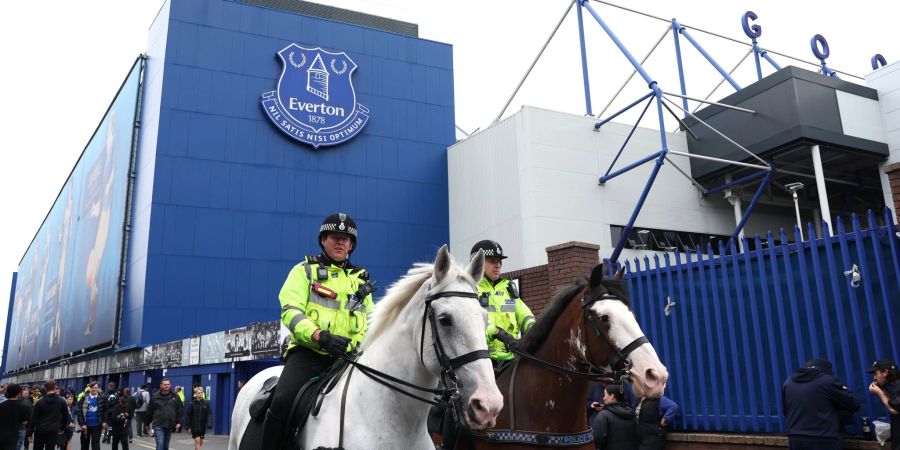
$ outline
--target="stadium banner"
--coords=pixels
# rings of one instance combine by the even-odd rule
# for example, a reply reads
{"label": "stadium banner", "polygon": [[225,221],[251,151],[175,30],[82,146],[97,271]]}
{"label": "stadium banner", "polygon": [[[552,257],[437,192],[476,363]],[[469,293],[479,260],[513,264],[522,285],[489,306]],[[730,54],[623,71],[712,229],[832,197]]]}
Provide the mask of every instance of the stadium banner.
{"label": "stadium banner", "polygon": [[6,369],[12,370],[54,359],[66,354],[113,343],[116,337],[121,268],[123,252],[125,214],[143,60],[139,58],[132,68],[103,118],[86,146],[19,264],[14,297]]}

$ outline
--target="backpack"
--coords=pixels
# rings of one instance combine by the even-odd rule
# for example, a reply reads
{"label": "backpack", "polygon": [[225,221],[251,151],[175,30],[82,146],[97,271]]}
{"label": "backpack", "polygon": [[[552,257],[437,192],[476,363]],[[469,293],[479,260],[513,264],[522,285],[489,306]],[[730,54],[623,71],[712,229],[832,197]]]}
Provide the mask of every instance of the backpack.
{"label": "backpack", "polygon": [[138,408],[143,407],[144,403],[143,391],[138,390],[134,395],[136,398],[136,404]]}

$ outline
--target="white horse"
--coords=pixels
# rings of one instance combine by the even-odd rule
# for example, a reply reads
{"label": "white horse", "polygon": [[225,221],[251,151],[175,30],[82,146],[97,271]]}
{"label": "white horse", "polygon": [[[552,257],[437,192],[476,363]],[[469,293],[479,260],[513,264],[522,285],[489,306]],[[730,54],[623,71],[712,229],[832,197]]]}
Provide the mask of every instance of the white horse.
{"label": "white horse", "polygon": [[[439,250],[433,265],[420,264],[409,270],[407,275],[390,287],[386,295],[376,306],[371,325],[361,347],[363,351],[359,363],[416,385],[431,388],[437,385],[447,360],[462,357],[453,364],[459,383],[459,399],[456,407],[471,429],[492,428],[503,403],[487,354],[485,333],[486,317],[475,296],[476,287],[483,274],[484,258],[480,251],[465,269],[453,262],[445,245]],[[323,401],[319,414],[308,419],[300,437],[302,449],[339,446],[339,434],[343,431],[342,449],[434,449],[426,428],[426,420],[430,405],[408,397],[375,381],[358,370],[354,370],[346,387],[349,369]],[[280,374],[284,366],[270,367],[252,377],[240,391],[233,410],[229,450],[239,450],[242,436],[250,420],[248,409],[250,401],[269,377]],[[341,420],[341,396],[347,390],[343,424]],[[423,323],[428,303],[434,313]],[[441,359],[435,349],[442,346],[446,357]],[[429,398],[433,395],[404,389]]]}

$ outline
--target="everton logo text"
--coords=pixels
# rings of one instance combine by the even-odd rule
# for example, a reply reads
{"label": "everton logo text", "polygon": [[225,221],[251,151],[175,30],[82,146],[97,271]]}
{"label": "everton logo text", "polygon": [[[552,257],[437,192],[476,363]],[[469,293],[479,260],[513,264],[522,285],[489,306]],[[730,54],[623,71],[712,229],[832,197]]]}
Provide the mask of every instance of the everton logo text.
{"label": "everton logo text", "polygon": [[369,110],[357,102],[351,77],[357,66],[345,52],[333,53],[318,48],[308,49],[293,43],[277,53],[283,64],[283,68],[276,90],[263,93],[261,102],[266,114],[277,127],[296,140],[309,144],[315,147],[340,144],[352,138],[362,130],[369,118]]}

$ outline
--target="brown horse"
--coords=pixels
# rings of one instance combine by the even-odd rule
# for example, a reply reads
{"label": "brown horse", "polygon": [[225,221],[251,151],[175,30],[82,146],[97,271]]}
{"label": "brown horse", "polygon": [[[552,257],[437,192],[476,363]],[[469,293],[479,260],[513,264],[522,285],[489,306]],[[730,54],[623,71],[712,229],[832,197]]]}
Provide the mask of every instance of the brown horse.
{"label": "brown horse", "polygon": [[587,450],[594,448],[585,403],[592,380],[607,378],[628,378],[637,397],[657,398],[662,395],[668,376],[654,349],[644,336],[630,308],[629,296],[622,282],[623,270],[612,279],[603,280],[603,268],[599,264],[593,271],[587,283],[577,283],[561,290],[539,320],[516,347],[528,356],[519,356],[498,377],[497,384],[504,397],[504,407],[494,428],[485,432],[471,432],[470,443],[460,442],[458,448],[494,449],[532,449],[536,447],[562,447]]}

